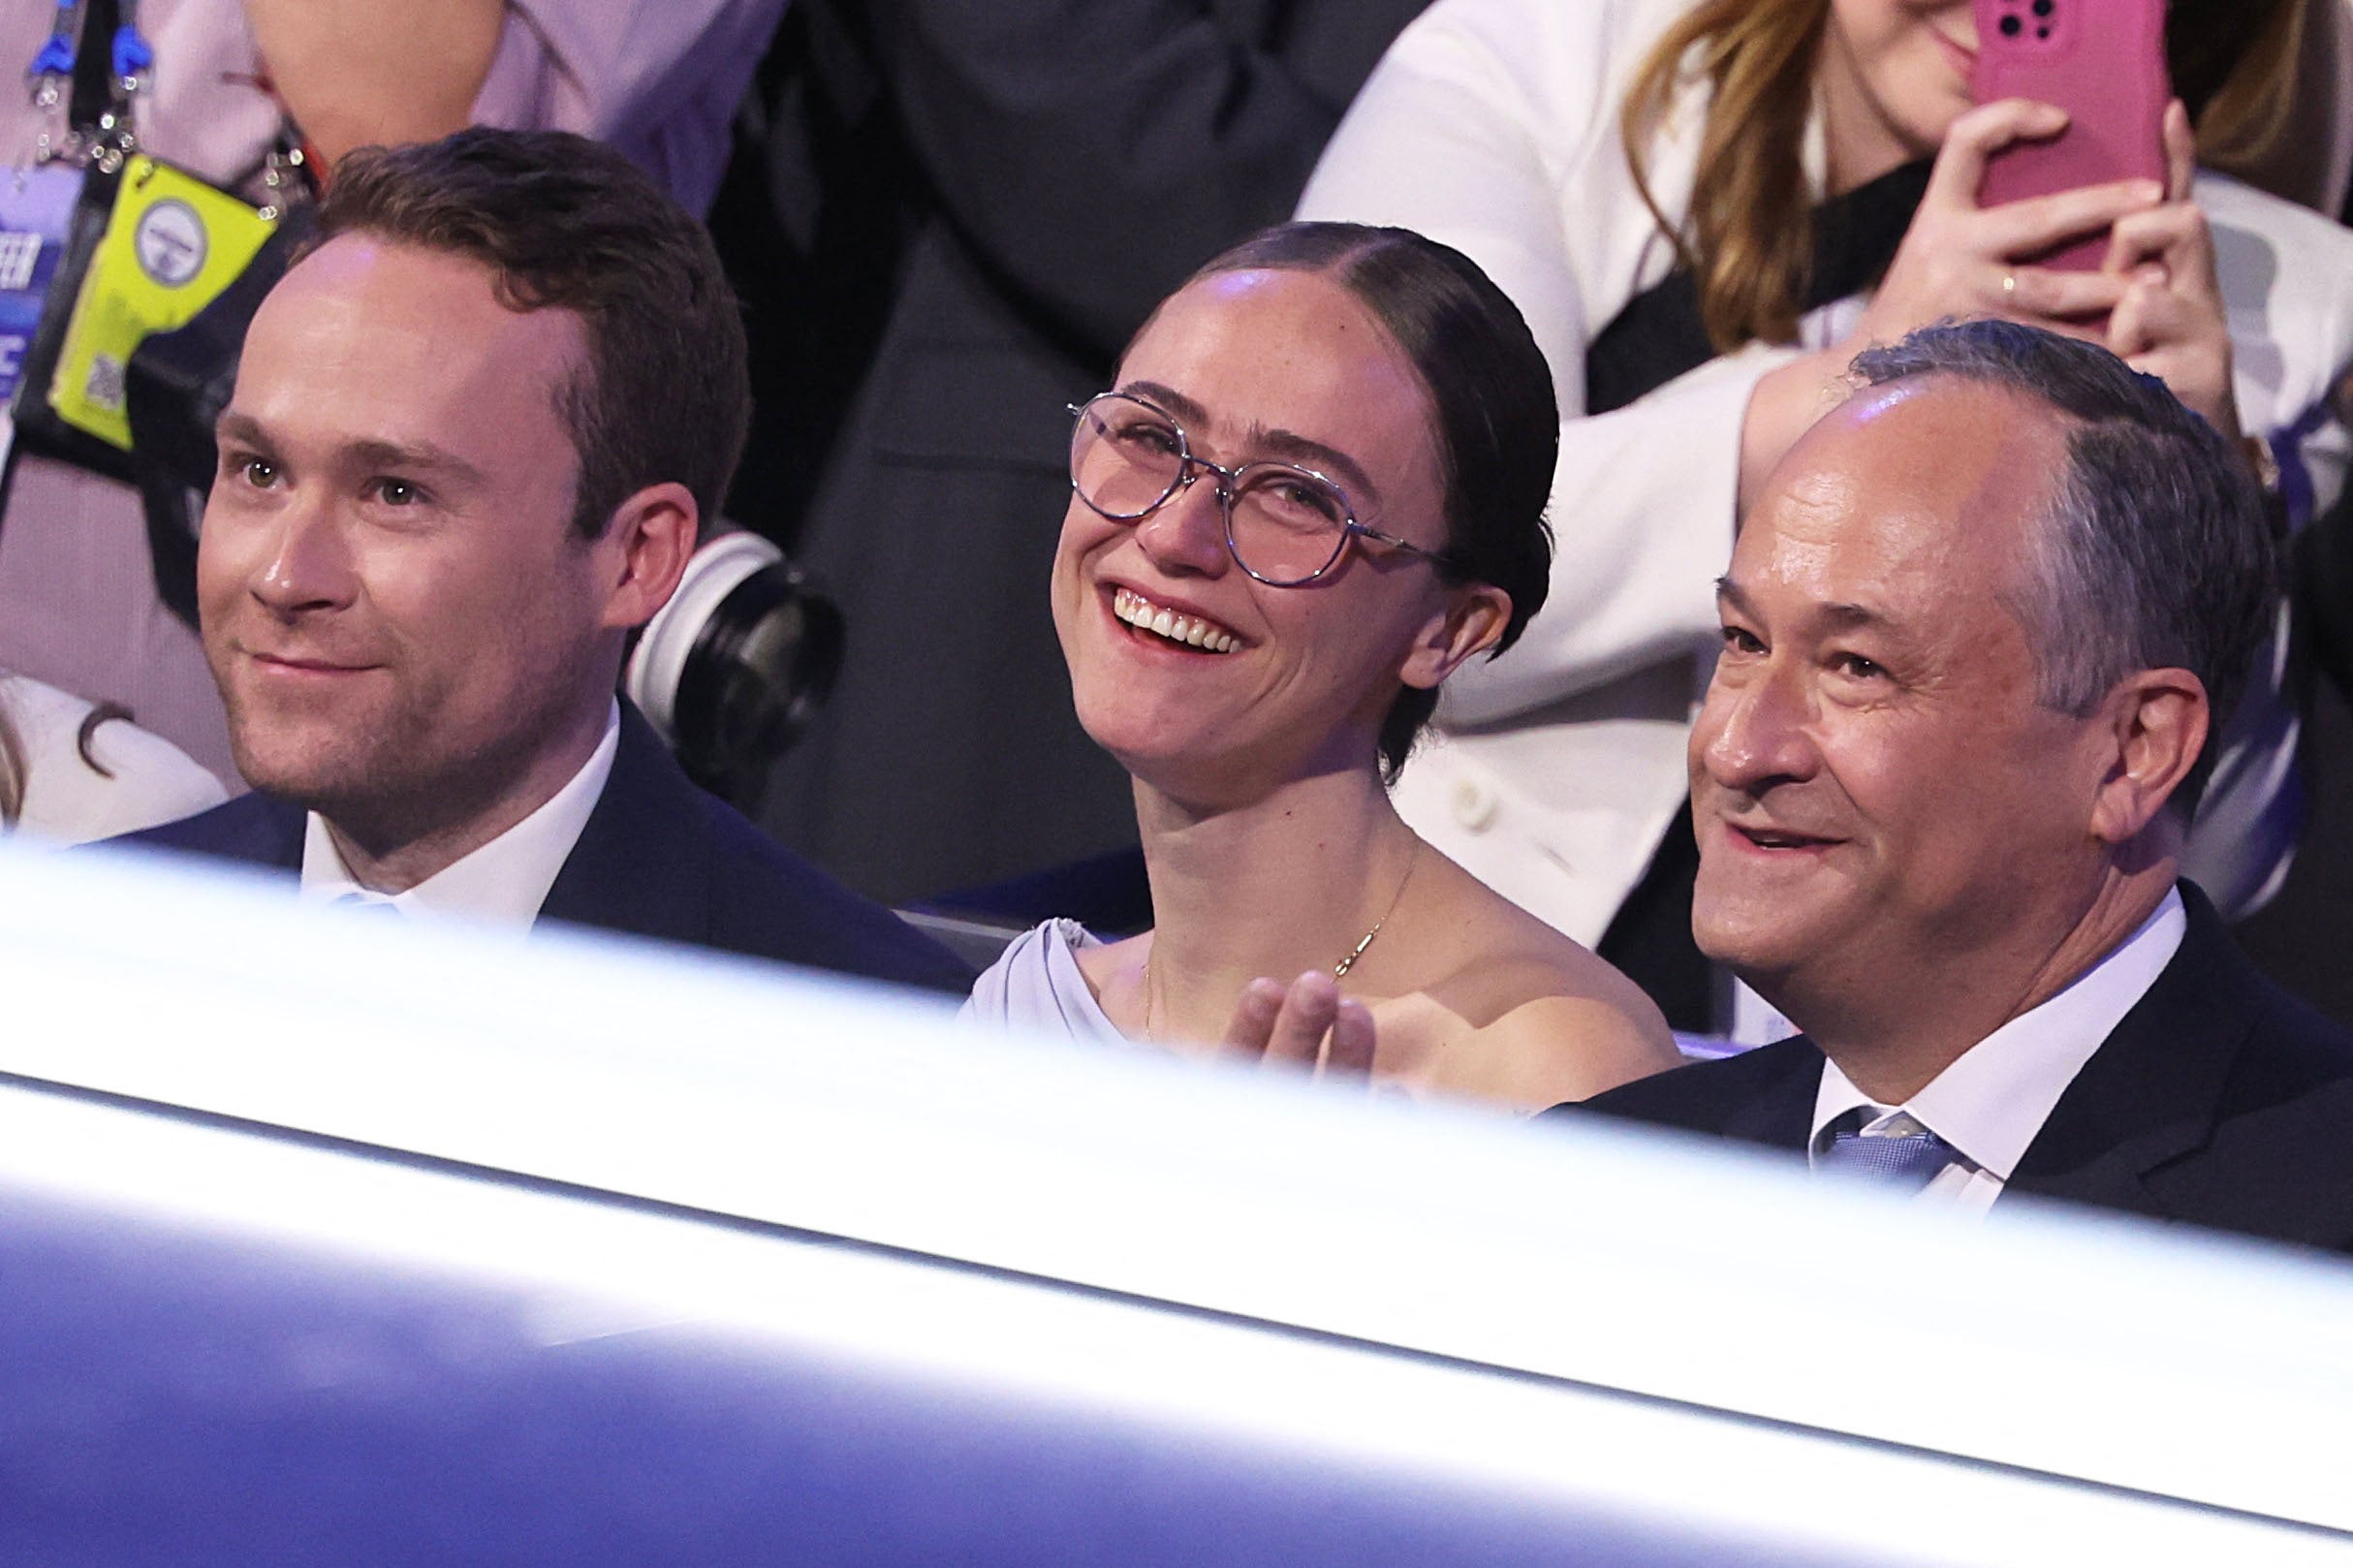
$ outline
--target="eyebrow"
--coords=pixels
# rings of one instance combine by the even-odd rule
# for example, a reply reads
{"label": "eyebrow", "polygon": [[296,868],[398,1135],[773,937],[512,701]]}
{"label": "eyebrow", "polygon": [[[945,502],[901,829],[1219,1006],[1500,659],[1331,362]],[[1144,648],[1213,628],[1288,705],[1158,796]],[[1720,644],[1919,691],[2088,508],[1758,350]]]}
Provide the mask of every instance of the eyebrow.
{"label": "eyebrow", "polygon": [[[1341,480],[1350,495],[1377,505],[1381,492],[1366,472],[1348,453],[1288,430],[1253,425],[1245,434],[1244,445],[1252,451],[1313,469]],[[1204,406],[1174,389],[1149,381],[1133,381],[1122,386],[1118,391],[1152,401],[1185,424],[1205,425],[1213,422]]]}
{"label": "eyebrow", "polygon": [[[1835,632],[1869,627],[1895,632],[1898,629],[1886,615],[1866,606],[1848,602],[1832,602],[1813,607],[1813,616],[1825,623],[1825,629]],[[1715,579],[1715,595],[1721,603],[1751,619],[1761,618],[1752,603],[1728,575]]]}
{"label": "eyebrow", "polygon": [[[403,443],[375,439],[365,439],[345,443],[339,455],[354,465],[373,469],[392,469],[437,475],[461,484],[481,485],[485,476],[475,464],[428,442]],[[232,410],[224,413],[215,423],[215,440],[235,440],[268,451],[277,447],[265,426],[251,416]]]}

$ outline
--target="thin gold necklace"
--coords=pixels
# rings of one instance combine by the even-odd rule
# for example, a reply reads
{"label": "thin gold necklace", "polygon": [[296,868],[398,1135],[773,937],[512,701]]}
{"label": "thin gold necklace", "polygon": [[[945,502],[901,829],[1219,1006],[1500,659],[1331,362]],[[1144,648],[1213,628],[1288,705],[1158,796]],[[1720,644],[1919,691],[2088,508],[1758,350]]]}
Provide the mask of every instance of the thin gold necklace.
{"label": "thin gold necklace", "polygon": [[[1406,868],[1389,904],[1381,916],[1358,942],[1332,966],[1333,977],[1336,982],[1346,977],[1381,932],[1387,922],[1396,912],[1417,867],[1424,843],[1417,835]],[[1159,1043],[1153,1031],[1154,995],[1151,984],[1151,956],[1148,949],[1143,963],[1141,979],[1144,994],[1143,1036],[1147,1043]]]}

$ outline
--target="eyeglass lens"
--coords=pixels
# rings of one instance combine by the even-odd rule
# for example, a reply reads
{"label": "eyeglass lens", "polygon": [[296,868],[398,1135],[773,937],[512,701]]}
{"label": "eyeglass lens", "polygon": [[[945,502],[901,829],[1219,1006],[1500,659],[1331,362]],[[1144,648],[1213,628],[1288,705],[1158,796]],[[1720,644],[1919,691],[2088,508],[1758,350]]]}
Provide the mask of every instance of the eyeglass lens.
{"label": "eyeglass lens", "polygon": [[[1253,576],[1275,584],[1302,582],[1322,573],[1338,555],[1352,513],[1343,494],[1317,475],[1282,462],[1245,464],[1229,479],[1212,474],[1227,501],[1227,532],[1234,557]],[[1082,409],[1074,429],[1070,473],[1081,497],[1098,512],[1118,520],[1138,520],[1167,501],[1179,486],[1189,456],[1182,430],[1163,413],[1137,399],[1114,393],[1097,396]]]}

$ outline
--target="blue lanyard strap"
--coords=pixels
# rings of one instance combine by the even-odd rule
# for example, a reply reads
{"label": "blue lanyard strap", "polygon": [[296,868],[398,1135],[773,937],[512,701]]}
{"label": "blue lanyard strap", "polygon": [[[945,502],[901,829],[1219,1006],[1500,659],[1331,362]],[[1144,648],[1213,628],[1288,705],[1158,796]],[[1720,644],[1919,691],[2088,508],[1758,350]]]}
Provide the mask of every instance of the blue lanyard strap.
{"label": "blue lanyard strap", "polygon": [[[33,105],[44,113],[63,112],[69,122],[42,136],[43,157],[78,157],[111,170],[136,144],[134,103],[151,85],[156,63],[155,49],[138,26],[138,0],[113,0],[114,26],[110,43],[104,90],[106,107],[99,110],[87,98],[92,82],[83,83],[81,101],[69,104],[81,55],[85,33],[103,24],[105,9],[92,17],[86,0],[55,0],[51,30],[26,71]],[[95,125],[81,123],[94,113]]]}
{"label": "blue lanyard strap", "polygon": [[154,48],[137,27],[137,0],[118,0],[118,25],[112,41],[112,68],[118,89],[125,97],[141,89],[152,75],[155,62]]}
{"label": "blue lanyard strap", "polygon": [[27,70],[36,106],[46,110],[54,108],[62,101],[77,63],[79,0],[56,0],[51,32]]}

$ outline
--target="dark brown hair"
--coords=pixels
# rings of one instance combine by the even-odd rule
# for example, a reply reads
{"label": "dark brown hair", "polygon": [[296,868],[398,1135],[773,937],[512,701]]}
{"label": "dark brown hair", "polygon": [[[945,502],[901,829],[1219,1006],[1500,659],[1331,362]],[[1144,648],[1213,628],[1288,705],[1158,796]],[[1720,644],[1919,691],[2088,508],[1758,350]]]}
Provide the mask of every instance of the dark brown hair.
{"label": "dark brown hair", "polygon": [[747,352],[737,301],[705,228],[617,151],[574,134],[472,128],[428,143],[355,150],[339,164],[307,249],[353,232],[474,260],[491,271],[500,302],[518,311],[563,308],[581,320],[586,347],[586,365],[555,391],[557,409],[571,432],[579,462],[574,523],[583,537],[600,537],[622,500],[650,485],[675,481],[692,492],[706,522],[717,516],[742,447],[749,415]]}
{"label": "dark brown hair", "polygon": [[[1502,590],[1510,600],[1509,618],[1492,653],[1499,654],[1516,641],[1549,592],[1553,538],[1545,515],[1557,455],[1559,422],[1550,370],[1518,308],[1477,266],[1458,250],[1404,229],[1325,222],[1278,225],[1238,244],[1202,266],[1193,278],[1242,270],[1295,270],[1326,274],[1349,290],[1379,322],[1417,371],[1427,396],[1445,497],[1446,572],[1457,580],[1481,581]],[[1384,776],[1394,783],[1436,705],[1436,690],[1405,687],[1384,719],[1379,741]]]}
{"label": "dark brown hair", "polygon": [[[13,828],[20,818],[29,778],[21,742],[6,707],[6,675],[0,675],[0,829]],[[83,764],[103,778],[111,779],[116,775],[95,757],[90,747],[95,731],[107,721],[132,719],[131,711],[115,703],[101,703],[85,713],[77,731],[76,748]]]}

